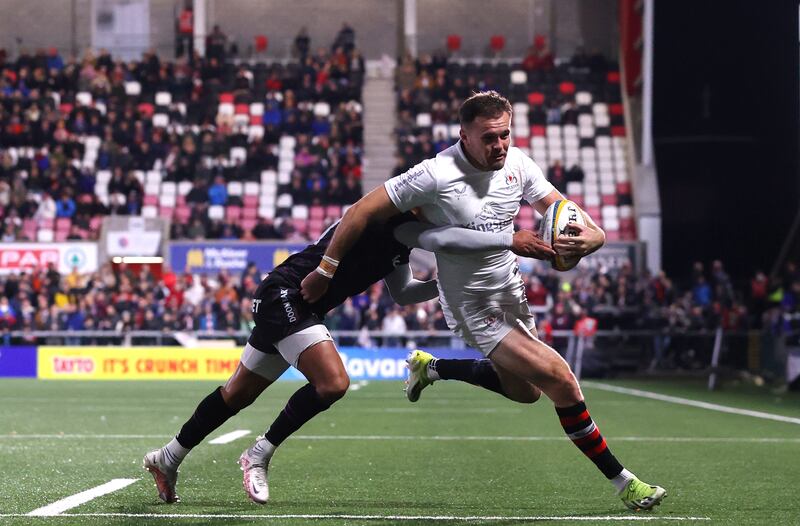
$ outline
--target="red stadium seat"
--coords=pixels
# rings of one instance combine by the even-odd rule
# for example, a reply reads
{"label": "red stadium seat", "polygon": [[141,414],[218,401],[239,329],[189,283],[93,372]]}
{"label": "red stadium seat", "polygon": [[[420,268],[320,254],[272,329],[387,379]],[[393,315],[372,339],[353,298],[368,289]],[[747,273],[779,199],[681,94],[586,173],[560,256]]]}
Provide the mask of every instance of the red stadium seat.
{"label": "red stadium seat", "polygon": [[246,195],[242,197],[245,208],[257,208],[259,205],[259,195]]}
{"label": "red stadium seat", "polygon": [[325,209],[321,206],[315,205],[310,207],[309,214],[309,219],[324,219],[325,215]]}
{"label": "red stadium seat", "polygon": [[339,219],[341,216],[341,207],[337,205],[330,205],[326,207],[326,218]]}
{"label": "red stadium seat", "polygon": [[154,105],[150,103],[143,102],[138,105],[137,108],[140,114],[143,118],[150,119],[153,115],[155,111]]}
{"label": "red stadium seat", "polygon": [[103,220],[103,216],[95,216],[90,219],[90,230],[93,232],[98,232],[101,227]]}
{"label": "red stadium seat", "polygon": [[620,81],[620,73],[617,71],[612,71],[607,73],[607,82],[612,83],[617,83],[617,85]]}
{"label": "red stadium seat", "polygon": [[63,230],[56,230],[54,237],[55,242],[62,242],[66,241],[69,234],[69,230],[61,231]]}
{"label": "red stadium seat", "polygon": [[628,182],[624,182],[622,183],[617,183],[616,188],[617,194],[622,195],[630,195],[631,193],[631,184]]}
{"label": "red stadium seat", "polygon": [[267,36],[263,35],[256,35],[254,41],[255,39],[255,51],[261,53],[267,51],[269,41]]}
{"label": "red stadium seat", "polygon": [[242,219],[240,223],[240,226],[244,232],[251,232],[256,225],[257,223],[257,219],[251,218],[247,219]]}
{"label": "red stadium seat", "polygon": [[460,50],[461,46],[461,36],[456,34],[451,34],[447,36],[446,41],[447,48],[449,52],[455,52]]}
{"label": "red stadium seat", "polygon": [[249,104],[236,104],[235,107],[235,114],[240,115],[249,115]]}
{"label": "red stadium seat", "polygon": [[619,137],[625,137],[626,135],[626,130],[624,126],[612,126],[611,128],[611,132],[612,136]]}
{"label": "red stadium seat", "polygon": [[220,93],[219,96],[219,102],[222,103],[228,103],[233,104],[234,102],[234,97],[232,93]]}
{"label": "red stadium seat", "polygon": [[495,53],[499,53],[503,51],[506,42],[504,36],[500,35],[493,35],[490,39],[490,46],[491,50]]}
{"label": "red stadium seat", "polygon": [[239,220],[242,214],[242,209],[240,206],[232,205],[226,207],[225,212],[225,219],[230,222]]}
{"label": "red stadium seat", "polygon": [[545,97],[543,93],[537,92],[532,92],[528,94],[527,100],[530,106],[536,106],[541,105],[545,102]]}
{"label": "red stadium seat", "polygon": [[175,210],[175,218],[179,223],[184,224],[188,223],[191,216],[191,207],[185,206],[177,206]]}
{"label": "red stadium seat", "polygon": [[146,194],[145,196],[144,194],[143,205],[146,206],[157,206],[158,204],[159,199],[157,195]]}
{"label": "red stadium seat", "polygon": [[257,219],[258,215],[258,207],[257,205],[253,207],[246,207],[242,209],[242,216],[243,220],[248,219]]}
{"label": "red stadium seat", "polygon": [[172,218],[174,213],[175,209],[174,207],[163,206],[159,208],[159,217],[166,218]]}
{"label": "red stadium seat", "polygon": [[533,125],[535,126],[531,126],[531,136],[536,137],[545,137],[546,135],[546,130],[545,126],[537,125]]}
{"label": "red stadium seat", "polygon": [[567,95],[571,95],[575,93],[576,87],[574,83],[569,81],[564,81],[559,84],[559,90],[562,94]]}
{"label": "red stadium seat", "polygon": [[71,228],[72,220],[69,218],[65,218],[57,218],[55,223],[56,229],[55,227],[56,232],[63,231],[67,231]]}
{"label": "red stadium seat", "polygon": [[72,104],[68,103],[63,103],[59,105],[59,110],[61,114],[66,116],[70,114],[72,112],[73,106]]}
{"label": "red stadium seat", "polygon": [[624,111],[623,105],[618,103],[616,104],[610,104],[609,107],[609,114],[612,115],[623,115]]}

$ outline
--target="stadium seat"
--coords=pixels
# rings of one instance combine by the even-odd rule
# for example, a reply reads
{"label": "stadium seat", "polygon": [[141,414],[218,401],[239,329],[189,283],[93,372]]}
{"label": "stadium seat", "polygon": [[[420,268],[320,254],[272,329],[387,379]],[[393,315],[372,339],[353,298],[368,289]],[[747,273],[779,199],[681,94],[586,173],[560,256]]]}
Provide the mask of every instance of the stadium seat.
{"label": "stadium seat", "polygon": [[303,205],[294,205],[291,210],[292,218],[297,219],[308,219],[309,215],[309,211],[307,206]]}
{"label": "stadium seat", "polygon": [[172,96],[170,92],[162,91],[155,94],[155,104],[158,106],[169,106],[172,102]]}
{"label": "stadium seat", "polygon": [[154,127],[162,128],[166,128],[169,124],[169,118],[167,114],[159,113],[155,113],[152,118],[152,123]]}
{"label": "stadium seat", "polygon": [[515,70],[510,73],[510,80],[511,84],[518,85],[525,85],[527,82],[527,73],[523,70]]}
{"label": "stadium seat", "polygon": [[214,220],[223,220],[225,217],[225,208],[221,205],[211,205],[208,209],[208,215],[209,219]]}
{"label": "stadium seat", "polygon": [[338,220],[342,216],[343,212],[340,206],[336,205],[328,205],[325,209],[326,218]]}
{"label": "stadium seat", "polygon": [[[151,203],[147,203],[147,200],[145,200],[145,204],[142,208],[142,217],[147,218],[158,218],[158,208],[155,204]],[[157,202],[157,199],[154,200]]]}
{"label": "stadium seat", "polygon": [[133,97],[135,97],[141,94],[141,84],[136,81],[129,81],[125,83],[125,87],[124,85],[126,95]]}
{"label": "stadium seat", "polygon": [[293,199],[292,194],[284,193],[279,195],[276,201],[276,207],[281,208],[290,209],[293,204]]}
{"label": "stadium seat", "polygon": [[416,118],[416,126],[422,128],[431,127],[432,123],[432,119],[430,113],[419,113]]}
{"label": "stadium seat", "polygon": [[[193,186],[192,182],[188,181],[182,181],[177,184],[177,194],[180,196],[186,196],[191,190]],[[162,182],[162,191],[166,191],[163,185],[167,184]]]}
{"label": "stadium seat", "polygon": [[490,37],[490,41],[489,45],[493,53],[497,54],[502,52],[505,48],[506,40],[504,36],[500,35],[494,35]]}
{"label": "stadium seat", "polygon": [[461,36],[456,34],[451,34],[446,37],[446,44],[448,51],[452,53],[461,50]]}
{"label": "stadium seat", "polygon": [[[175,182],[170,181],[166,181],[161,184],[161,189],[160,193],[163,195],[175,195],[177,190],[177,186]],[[191,182],[190,185],[191,188]]]}
{"label": "stadium seat", "polygon": [[171,208],[176,206],[177,202],[175,194],[168,194],[162,193],[159,197],[159,205],[162,207],[169,207]]}
{"label": "stadium seat", "polygon": [[575,92],[575,103],[580,106],[587,106],[592,104],[592,93],[585,91]]}
{"label": "stadium seat", "polygon": [[326,102],[318,102],[314,104],[313,111],[314,115],[318,117],[328,117],[330,114],[330,105]]}
{"label": "stadium seat", "polygon": [[232,205],[225,207],[225,220],[228,222],[236,222],[241,218],[242,214],[242,208],[239,206]]}
{"label": "stadium seat", "polygon": [[251,103],[249,109],[249,113],[254,116],[262,116],[264,113],[264,104],[259,102],[254,102],[256,103]]}
{"label": "stadium seat", "polygon": [[244,192],[243,182],[237,181],[233,181],[227,184],[227,191],[229,196],[242,196]]}
{"label": "stadium seat", "polygon": [[54,241],[54,231],[50,229],[38,229],[36,236],[36,240],[39,242],[50,242]]}
{"label": "stadium seat", "polygon": [[256,35],[254,38],[254,45],[256,53],[262,53],[266,52],[268,48],[269,40],[266,35]]}
{"label": "stadium seat", "polygon": [[258,218],[274,219],[276,215],[276,210],[275,205],[269,206],[261,205],[258,210]]}
{"label": "stadium seat", "polygon": [[538,106],[542,105],[545,101],[545,94],[538,92],[530,92],[527,97],[528,104],[531,106]]}
{"label": "stadium seat", "polygon": [[156,192],[155,194],[148,194],[144,195],[143,200],[143,205],[146,206],[157,206],[159,199],[159,198]]}

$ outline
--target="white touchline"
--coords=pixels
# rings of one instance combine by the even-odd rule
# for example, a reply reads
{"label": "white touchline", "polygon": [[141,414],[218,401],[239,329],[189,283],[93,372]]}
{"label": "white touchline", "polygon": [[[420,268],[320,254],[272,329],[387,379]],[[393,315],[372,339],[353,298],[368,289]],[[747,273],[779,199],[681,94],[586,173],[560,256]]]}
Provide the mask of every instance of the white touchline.
{"label": "white touchline", "polygon": [[251,430],[237,430],[224,434],[208,442],[211,444],[226,444],[238,439],[251,433]]}
{"label": "white touchline", "polygon": [[90,501],[96,498],[121,489],[139,480],[135,479],[114,479],[106,483],[101,485],[65,498],[27,513],[26,516],[53,516],[62,514],[65,511]]}
{"label": "white touchline", "polygon": [[[326,514],[270,514],[254,515],[244,514],[240,515],[230,514],[185,514],[167,513],[163,514],[145,513],[76,513],[60,515],[64,517],[102,517],[184,519],[247,519],[251,520],[260,519],[300,519],[361,520],[422,521],[467,521],[471,522],[482,521],[520,521],[524,522],[543,521],[618,521],[622,522],[645,521],[708,521],[711,517],[693,516],[651,516],[629,515],[583,516],[440,516],[368,515]],[[24,515],[13,514],[0,514],[0,517],[20,517]]]}
{"label": "white touchline", "polygon": [[[508,441],[512,442],[565,441],[570,440],[565,436],[450,436],[434,435],[430,436],[394,435],[293,435],[293,440],[311,440],[318,441],[331,440],[354,441],[419,441],[423,440],[440,441]],[[795,444],[800,443],[800,438],[784,437],[715,437],[677,436],[613,436],[614,441],[645,442],[667,442],[712,443]],[[0,444],[5,439],[50,439],[54,440],[81,439],[132,439],[143,438],[139,435],[88,435],[84,434],[64,435],[31,435],[18,434],[14,435],[0,435]],[[148,435],[147,438],[168,438],[175,435]]]}
{"label": "white touchline", "polygon": [[700,401],[679,397],[661,394],[653,392],[616,386],[598,382],[582,382],[582,385],[602,390],[646,398],[722,412],[795,424],[800,424],[800,418],[790,417],[776,414],[750,410]]}

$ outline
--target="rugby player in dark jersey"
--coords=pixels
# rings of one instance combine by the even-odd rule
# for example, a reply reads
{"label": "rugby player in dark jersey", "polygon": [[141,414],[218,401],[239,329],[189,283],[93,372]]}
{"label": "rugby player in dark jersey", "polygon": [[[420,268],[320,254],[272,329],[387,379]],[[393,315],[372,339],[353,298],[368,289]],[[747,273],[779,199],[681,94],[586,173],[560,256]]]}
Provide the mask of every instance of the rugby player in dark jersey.
{"label": "rugby player in dark jersey", "polygon": [[[413,214],[407,213],[395,217],[384,224],[368,227],[347,257],[340,262],[323,261],[323,255],[333,235],[336,225],[328,229],[316,243],[291,256],[272,271],[255,292],[252,309],[255,326],[243,351],[239,365],[225,385],[216,389],[199,404],[191,418],[185,422],[178,435],[163,447],[146,454],[143,466],[153,474],[160,498],[169,503],[179,501],[175,490],[178,466],[192,448],[231,417],[250,404],[292,364],[310,381],[294,393],[266,433],[241,455],[240,464],[244,473],[244,488],[251,500],[264,504],[268,498],[266,468],[275,449],[306,422],[344,396],[349,386],[349,378],[330,335],[322,322],[327,312],[381,279],[385,281],[394,300],[401,305],[423,302],[438,297],[436,280],[420,281],[413,278],[409,264],[410,247],[422,247],[428,250],[471,251],[505,248],[524,256],[530,255],[536,242],[533,232],[521,231],[506,235],[469,230],[457,227],[434,227],[417,221]],[[459,379],[490,389],[516,401],[529,403],[538,399],[540,392],[532,385],[504,387],[487,360],[471,360]],[[316,302],[310,305],[301,297],[300,284],[304,277],[315,270],[332,277],[328,291]]]}

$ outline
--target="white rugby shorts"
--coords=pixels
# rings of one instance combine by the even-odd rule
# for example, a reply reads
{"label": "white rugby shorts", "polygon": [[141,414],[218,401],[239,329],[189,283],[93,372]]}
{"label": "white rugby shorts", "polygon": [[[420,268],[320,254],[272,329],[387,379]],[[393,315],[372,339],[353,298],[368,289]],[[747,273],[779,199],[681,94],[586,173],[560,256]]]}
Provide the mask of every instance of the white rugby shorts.
{"label": "white rugby shorts", "polygon": [[300,356],[306,349],[322,341],[333,341],[328,329],[323,324],[316,324],[288,336],[274,343],[274,347],[279,351],[270,353],[260,351],[248,342],[245,346],[240,361],[249,370],[268,380],[275,381],[291,365],[296,367]]}
{"label": "white rugby shorts", "polygon": [[502,339],[518,326],[517,320],[521,321],[533,334],[537,335],[534,316],[530,311],[525,293],[524,284],[520,281],[508,289],[485,294],[464,296],[458,305],[449,305],[440,294],[440,302],[448,327],[468,344],[488,357]]}

